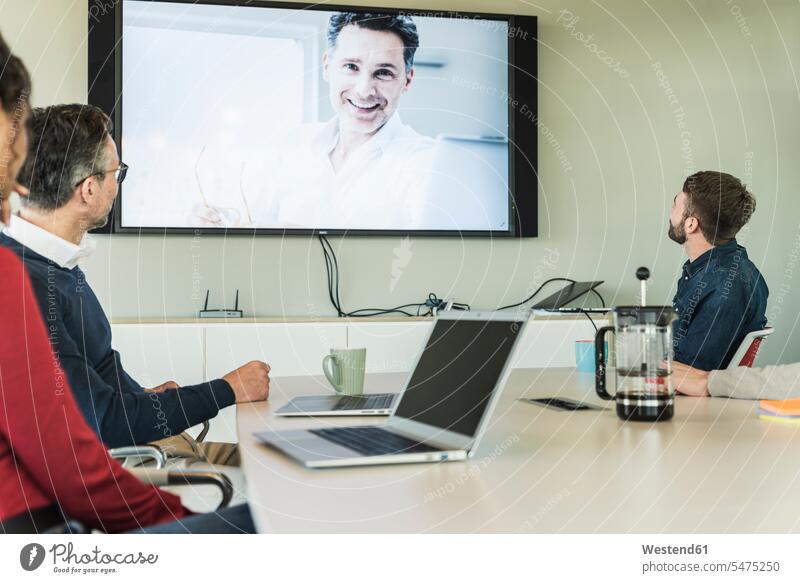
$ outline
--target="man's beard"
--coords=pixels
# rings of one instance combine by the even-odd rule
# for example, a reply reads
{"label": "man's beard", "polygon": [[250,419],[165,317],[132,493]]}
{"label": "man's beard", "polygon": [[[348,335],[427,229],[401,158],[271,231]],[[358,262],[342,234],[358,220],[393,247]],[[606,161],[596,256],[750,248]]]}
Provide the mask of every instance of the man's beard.
{"label": "man's beard", "polygon": [[98,229],[104,227],[108,222],[111,213],[113,209],[113,202],[107,212],[96,220],[91,228],[94,229]]}
{"label": "man's beard", "polygon": [[92,227],[93,230],[101,228],[105,226],[108,222],[109,215],[105,215],[95,221]]}
{"label": "man's beard", "polygon": [[681,225],[680,233],[669,221],[668,235],[670,239],[679,244],[682,245],[686,242],[687,238],[684,230]]}

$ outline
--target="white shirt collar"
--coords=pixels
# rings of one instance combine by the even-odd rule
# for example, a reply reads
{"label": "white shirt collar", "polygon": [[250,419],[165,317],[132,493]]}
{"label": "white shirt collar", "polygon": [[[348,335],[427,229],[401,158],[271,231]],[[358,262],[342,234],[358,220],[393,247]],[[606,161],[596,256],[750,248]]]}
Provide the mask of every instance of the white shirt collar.
{"label": "white shirt collar", "polygon": [[[317,153],[324,154],[329,154],[335,147],[338,142],[339,136],[338,116],[325,123],[319,133],[314,140],[312,147]],[[385,123],[365,145],[369,144],[372,147],[382,147],[389,142],[403,126],[399,112],[395,111]]]}
{"label": "white shirt collar", "polygon": [[96,242],[92,237],[85,235],[81,241],[80,245],[76,245],[49,232],[35,225],[16,215],[12,215],[9,224],[3,233],[40,255],[52,261],[62,268],[71,269],[75,267],[81,259],[89,256],[95,250]]}

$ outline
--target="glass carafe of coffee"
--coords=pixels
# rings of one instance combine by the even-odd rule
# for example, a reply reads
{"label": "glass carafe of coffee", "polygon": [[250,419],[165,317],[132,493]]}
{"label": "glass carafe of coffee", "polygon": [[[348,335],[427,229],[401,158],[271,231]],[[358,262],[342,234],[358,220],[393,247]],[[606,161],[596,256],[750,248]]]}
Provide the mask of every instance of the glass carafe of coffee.
{"label": "glass carafe of coffee", "polygon": [[[674,413],[674,393],[671,383],[672,323],[677,315],[671,306],[632,306],[613,308],[613,326],[602,327],[598,330],[595,341],[596,363],[596,392],[603,399],[616,401],[617,414],[621,419],[637,421],[662,421],[671,419]],[[616,393],[612,396],[607,391],[605,337],[608,331],[613,331],[616,360]]]}

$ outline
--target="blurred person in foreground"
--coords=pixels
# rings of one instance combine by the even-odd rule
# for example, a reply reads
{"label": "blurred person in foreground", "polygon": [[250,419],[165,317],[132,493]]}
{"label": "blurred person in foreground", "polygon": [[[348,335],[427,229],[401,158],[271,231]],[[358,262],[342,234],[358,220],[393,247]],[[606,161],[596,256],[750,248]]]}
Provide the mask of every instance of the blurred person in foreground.
{"label": "blurred person in foreground", "polygon": [[[178,497],[141,482],[112,458],[84,420],[51,347],[45,325],[22,262],[8,249],[0,248],[0,439],[0,533],[38,533],[56,529],[68,519],[78,520],[89,527],[109,532],[188,533],[232,533],[255,532],[248,506],[243,505],[227,508],[217,513],[194,515],[182,505]],[[9,196],[15,191],[23,196],[29,193],[15,181],[27,153],[30,79],[26,69],[0,36],[0,218],[5,225],[10,219]]]}

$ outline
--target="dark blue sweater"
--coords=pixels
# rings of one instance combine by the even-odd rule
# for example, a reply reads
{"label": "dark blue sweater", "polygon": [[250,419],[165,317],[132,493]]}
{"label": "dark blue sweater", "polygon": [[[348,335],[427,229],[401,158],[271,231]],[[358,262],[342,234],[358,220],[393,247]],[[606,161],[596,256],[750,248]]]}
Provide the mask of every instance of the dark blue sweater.
{"label": "dark blue sweater", "polygon": [[47,327],[48,336],[82,412],[88,423],[108,447],[141,444],[175,435],[190,427],[215,416],[221,408],[234,404],[235,398],[229,384],[221,379],[160,393],[147,393],[123,368],[119,353],[112,349],[112,336],[110,324],[80,268],[66,269],[43,257],[4,234],[0,234],[0,244],[14,251],[24,262]]}

